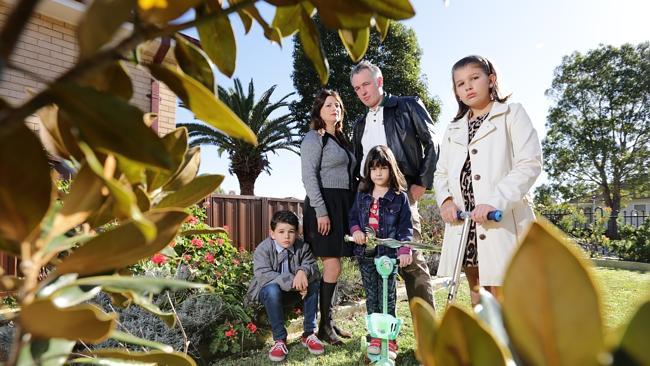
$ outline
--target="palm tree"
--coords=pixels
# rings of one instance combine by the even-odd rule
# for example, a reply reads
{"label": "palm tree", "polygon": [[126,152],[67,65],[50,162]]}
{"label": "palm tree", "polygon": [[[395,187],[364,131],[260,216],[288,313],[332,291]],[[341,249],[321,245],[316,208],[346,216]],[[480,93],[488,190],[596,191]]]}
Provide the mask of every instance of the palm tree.
{"label": "palm tree", "polygon": [[248,125],[257,136],[259,145],[254,146],[240,140],[232,138],[200,122],[194,123],[184,123],[177,125],[188,129],[191,147],[206,144],[217,145],[220,157],[224,152],[228,152],[230,160],[229,172],[237,176],[240,186],[241,195],[254,195],[255,182],[262,171],[270,173],[270,164],[267,156],[269,152],[275,153],[279,150],[288,150],[297,154],[300,141],[295,118],[289,113],[274,118],[270,117],[275,111],[290,104],[285,100],[294,93],[286,95],[276,102],[269,101],[277,85],[272,86],[262,94],[259,100],[255,103],[255,92],[252,78],[249,84],[247,94],[245,94],[239,79],[234,78],[234,87],[227,90],[219,85],[218,90],[219,98],[244,122]]}

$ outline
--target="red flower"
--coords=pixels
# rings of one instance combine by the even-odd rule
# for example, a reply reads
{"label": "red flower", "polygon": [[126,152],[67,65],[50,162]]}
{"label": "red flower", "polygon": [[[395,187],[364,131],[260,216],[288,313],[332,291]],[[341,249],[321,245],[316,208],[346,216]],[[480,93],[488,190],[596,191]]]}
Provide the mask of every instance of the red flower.
{"label": "red flower", "polygon": [[191,260],[191,256],[189,254],[185,254],[184,257],[184,258],[186,261],[190,261]]}
{"label": "red flower", "polygon": [[220,238],[219,237],[216,241],[218,245],[223,245],[225,241],[223,240],[225,239]]}
{"label": "red flower", "polygon": [[240,261],[238,259],[234,258],[233,257],[232,262],[234,265],[239,265],[240,263]]}
{"label": "red flower", "polygon": [[231,328],[228,330],[224,332],[226,333],[224,333],[226,337],[233,337],[237,335],[237,333],[235,329]]}
{"label": "red flower", "polygon": [[293,310],[294,314],[299,315],[303,312],[302,311],[299,307],[295,307]]}
{"label": "red flower", "polygon": [[213,263],[215,259],[214,255],[210,253],[207,253],[204,258],[207,263]]}
{"label": "red flower", "polygon": [[250,322],[246,325],[246,327],[251,333],[255,333],[257,329],[257,327],[254,323]]}
{"label": "red flower", "polygon": [[197,224],[199,221],[197,217],[196,219],[196,217],[192,215],[190,216],[185,220],[190,224]]}
{"label": "red flower", "polygon": [[151,259],[152,262],[159,265],[164,264],[166,261],[166,257],[162,254],[158,253],[154,255],[153,255]]}
{"label": "red flower", "polygon": [[201,248],[203,247],[203,242],[200,238],[196,238],[191,240],[191,244],[195,246],[195,247],[200,249]]}

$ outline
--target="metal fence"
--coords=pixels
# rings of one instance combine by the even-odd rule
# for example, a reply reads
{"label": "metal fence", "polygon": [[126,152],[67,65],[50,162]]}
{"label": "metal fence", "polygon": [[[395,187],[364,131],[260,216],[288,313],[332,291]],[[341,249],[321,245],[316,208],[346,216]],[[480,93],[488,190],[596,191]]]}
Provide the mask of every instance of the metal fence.
{"label": "metal fence", "polygon": [[288,210],[295,212],[302,220],[303,210],[303,200],[289,198],[285,199],[250,196],[222,195],[211,195],[205,199],[203,204],[207,213],[207,222],[210,226],[217,227],[227,226],[232,243],[238,248],[251,251],[265,238],[269,235],[271,217],[275,211]]}
{"label": "metal fence", "polygon": [[[619,212],[618,219],[619,223],[630,225],[637,227],[641,226],[649,217],[650,215],[644,211],[629,211],[623,211]],[[583,224],[586,229],[596,220],[604,217],[609,220],[610,216],[605,216],[606,214],[602,208],[596,207],[595,211],[583,211],[582,213],[585,217],[587,221]],[[541,214],[547,218],[550,221],[557,225],[565,216],[571,215],[571,212],[542,212]],[[607,220],[605,220],[604,225],[606,228],[607,224]],[[574,226],[574,227],[578,225],[577,221]]]}

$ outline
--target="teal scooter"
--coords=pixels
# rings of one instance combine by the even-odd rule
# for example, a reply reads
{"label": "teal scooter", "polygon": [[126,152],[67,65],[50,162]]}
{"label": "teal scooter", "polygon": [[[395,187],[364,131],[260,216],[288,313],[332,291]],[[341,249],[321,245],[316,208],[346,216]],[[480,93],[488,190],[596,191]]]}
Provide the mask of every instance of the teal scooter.
{"label": "teal scooter", "polygon": [[[388,341],[396,339],[403,323],[403,320],[388,314],[388,277],[393,273],[397,260],[386,256],[373,259],[377,271],[382,278],[382,313],[373,313],[366,316],[366,322],[368,333],[371,337],[381,339],[381,352],[378,354],[371,354],[367,352],[367,344],[365,336],[362,339],[361,345],[367,361],[372,364],[378,366],[395,366],[395,361],[389,358],[389,354]],[[395,239],[385,239],[377,238],[375,232],[372,228],[366,227],[366,251],[372,250],[378,245],[396,249],[407,244],[413,249],[435,251],[440,251],[442,247],[408,241],[399,241]],[[351,236],[345,236],[346,241],[355,242]]]}

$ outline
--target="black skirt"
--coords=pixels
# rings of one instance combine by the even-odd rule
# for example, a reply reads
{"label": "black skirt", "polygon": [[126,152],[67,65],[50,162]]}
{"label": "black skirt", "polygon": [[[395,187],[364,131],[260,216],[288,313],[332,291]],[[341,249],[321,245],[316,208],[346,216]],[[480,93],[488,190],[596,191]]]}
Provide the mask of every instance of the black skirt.
{"label": "black skirt", "polygon": [[344,241],[344,236],[348,234],[349,228],[348,213],[353,202],[354,196],[350,190],[346,189],[322,188],[321,193],[327,209],[330,222],[330,232],[324,236],[318,233],[317,217],[314,209],[310,204],[309,197],[305,198],[304,206],[303,227],[303,231],[305,242],[309,243],[314,256],[319,257],[349,257],[353,255],[352,244]]}

